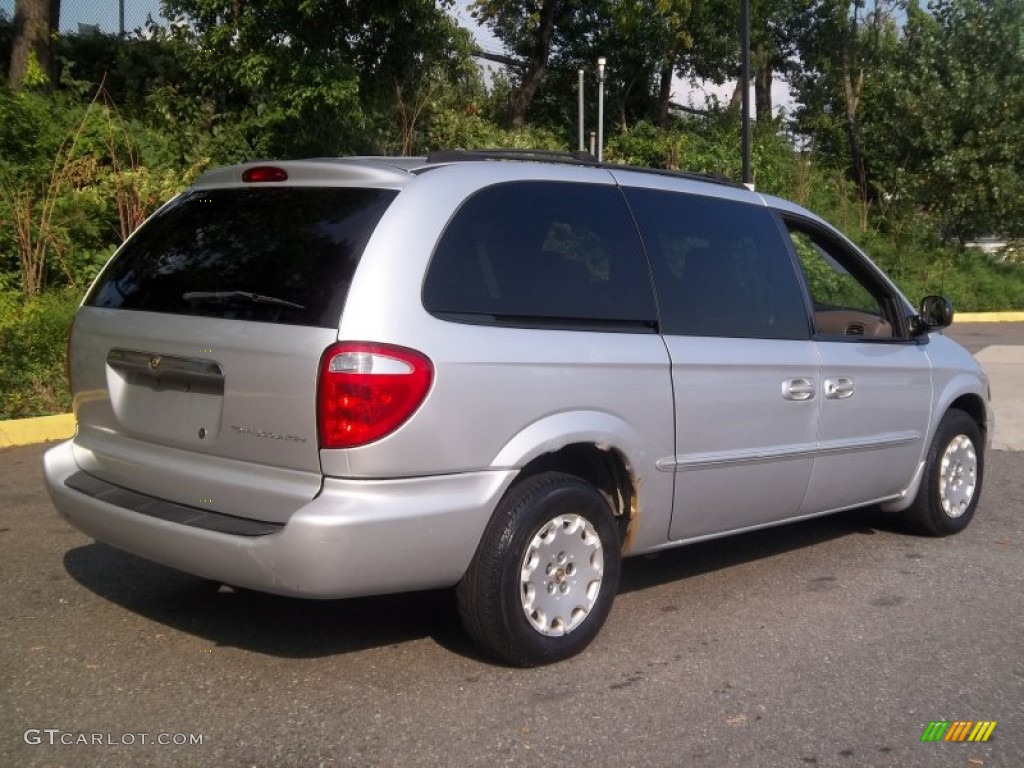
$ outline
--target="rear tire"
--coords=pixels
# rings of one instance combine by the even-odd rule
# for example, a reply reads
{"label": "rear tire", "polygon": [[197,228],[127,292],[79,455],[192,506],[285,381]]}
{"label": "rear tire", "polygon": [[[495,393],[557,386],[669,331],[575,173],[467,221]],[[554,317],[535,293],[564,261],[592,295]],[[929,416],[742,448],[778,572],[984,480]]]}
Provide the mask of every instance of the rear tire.
{"label": "rear tire", "polygon": [[467,632],[485,653],[514,666],[534,666],[564,660],[582,651],[598,633],[608,615],[619,584],[621,565],[621,542],[608,500],[594,487],[571,475],[548,471],[526,479],[513,486],[497,508],[481,540],[472,563],[456,589],[459,611]]}
{"label": "rear tire", "polygon": [[904,519],[915,532],[933,536],[945,536],[957,533],[966,528],[974,514],[980,499],[984,469],[984,443],[980,427],[967,413],[952,408],[943,416],[927,454],[921,485],[914,503],[904,513]]}

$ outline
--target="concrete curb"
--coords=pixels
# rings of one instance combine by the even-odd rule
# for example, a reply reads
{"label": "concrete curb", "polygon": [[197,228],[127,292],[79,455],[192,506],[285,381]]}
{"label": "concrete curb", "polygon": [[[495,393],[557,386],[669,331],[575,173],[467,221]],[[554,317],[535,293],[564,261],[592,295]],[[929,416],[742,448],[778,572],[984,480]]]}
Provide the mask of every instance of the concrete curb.
{"label": "concrete curb", "polygon": [[0,421],[0,448],[29,445],[31,444],[70,438],[74,434],[76,422],[73,414],[63,414],[59,415],[4,421]]}
{"label": "concrete curb", "polygon": [[1024,322],[1024,311],[1003,311],[999,312],[956,312],[954,318],[954,324],[959,323],[988,322]]}

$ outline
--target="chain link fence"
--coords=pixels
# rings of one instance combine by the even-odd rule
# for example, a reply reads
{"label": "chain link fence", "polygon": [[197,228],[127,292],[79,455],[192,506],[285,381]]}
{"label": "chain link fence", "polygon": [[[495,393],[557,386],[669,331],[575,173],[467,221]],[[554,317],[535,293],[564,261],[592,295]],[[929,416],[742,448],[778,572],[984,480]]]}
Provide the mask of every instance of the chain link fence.
{"label": "chain link fence", "polygon": [[[148,17],[160,24],[166,25],[166,19],[161,15],[159,0],[60,0],[60,18],[58,28],[62,34],[88,34],[92,33],[113,34],[131,34],[137,30],[145,30]],[[15,0],[0,0],[0,15],[10,20],[14,18]]]}

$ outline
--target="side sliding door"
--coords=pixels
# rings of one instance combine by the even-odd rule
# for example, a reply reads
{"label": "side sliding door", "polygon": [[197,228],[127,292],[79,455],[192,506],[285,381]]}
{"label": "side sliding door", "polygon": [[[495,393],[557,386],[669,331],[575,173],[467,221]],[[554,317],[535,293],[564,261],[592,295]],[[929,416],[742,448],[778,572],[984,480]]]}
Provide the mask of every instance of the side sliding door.
{"label": "side sliding door", "polygon": [[695,539],[773,523],[799,515],[812,470],[821,400],[818,354],[810,338],[806,305],[793,260],[771,210],[723,186],[721,197],[666,190],[631,188],[625,178],[620,178],[650,259],[656,287],[662,334],[670,356],[675,410],[675,452],[658,460],[659,470],[675,474],[673,514],[669,534],[673,540]]}

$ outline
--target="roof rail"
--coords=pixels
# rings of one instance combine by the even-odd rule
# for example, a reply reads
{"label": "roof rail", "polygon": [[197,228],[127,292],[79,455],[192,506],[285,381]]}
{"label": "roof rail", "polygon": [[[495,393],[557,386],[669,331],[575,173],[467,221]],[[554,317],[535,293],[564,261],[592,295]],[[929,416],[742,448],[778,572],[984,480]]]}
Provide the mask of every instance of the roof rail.
{"label": "roof rail", "polygon": [[426,165],[467,161],[510,160],[544,162],[647,173],[719,184],[739,188],[746,187],[721,174],[671,170],[602,162],[587,151],[567,151],[532,149],[502,149],[496,148],[471,150],[455,149],[433,150],[426,155]]}
{"label": "roof rail", "polygon": [[704,182],[744,189],[750,189],[745,185],[722,174],[711,172],[700,172],[662,169],[628,165],[614,165],[602,164],[601,166],[623,170],[648,173],[658,175]]}
{"label": "roof rail", "polygon": [[434,150],[427,154],[427,163],[440,163],[466,161],[497,160],[517,160],[595,166],[599,164],[597,158],[585,151],[569,151],[534,149],[517,149],[490,148],[472,150],[456,149]]}

